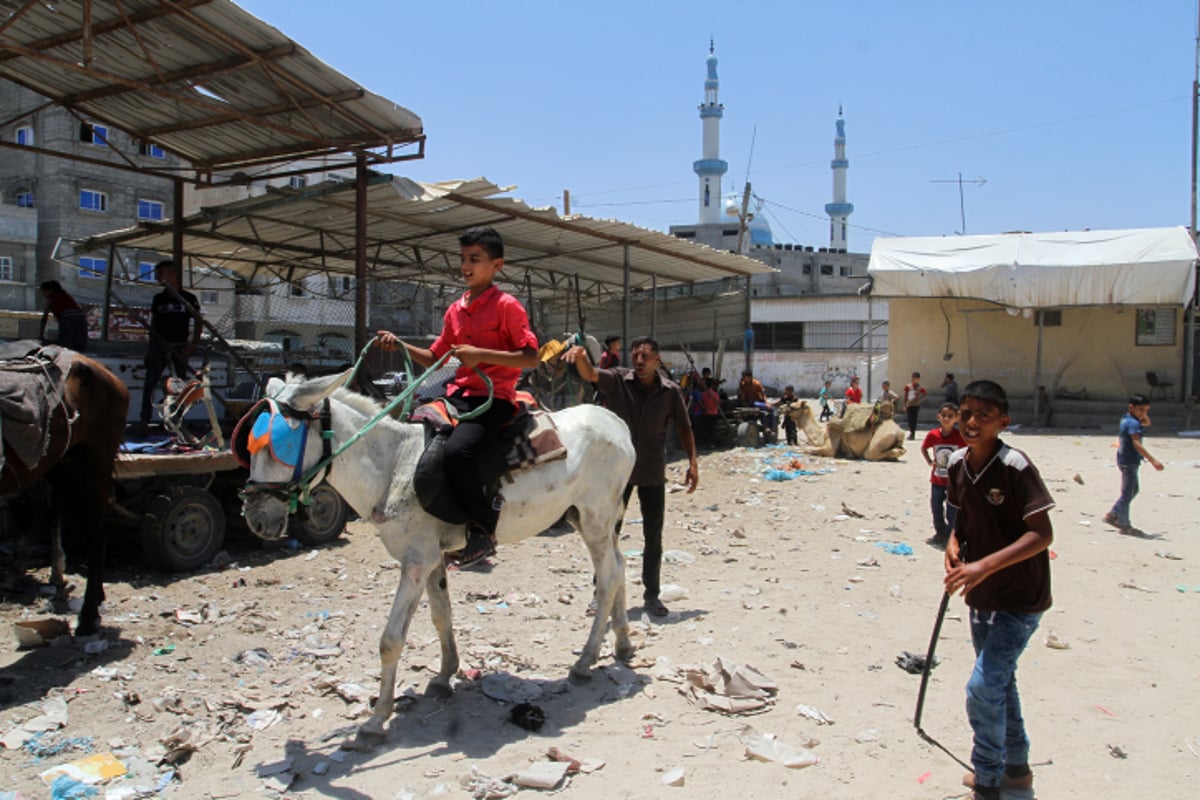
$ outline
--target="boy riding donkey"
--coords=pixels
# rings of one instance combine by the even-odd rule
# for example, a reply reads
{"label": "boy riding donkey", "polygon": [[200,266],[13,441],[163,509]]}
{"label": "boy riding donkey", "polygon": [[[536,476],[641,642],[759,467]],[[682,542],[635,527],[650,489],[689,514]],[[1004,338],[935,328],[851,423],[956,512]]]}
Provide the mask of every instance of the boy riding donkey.
{"label": "boy riding donkey", "polygon": [[495,553],[494,535],[499,513],[486,495],[485,481],[479,470],[478,456],[516,415],[515,388],[522,369],[537,366],[538,341],[530,328],[527,313],[518,300],[495,286],[493,280],[504,264],[504,246],[500,234],[490,227],[469,228],[460,238],[461,256],[460,267],[468,290],[446,310],[441,333],[428,349],[402,342],[390,331],[378,331],[379,344],[385,350],[393,350],[402,345],[413,360],[427,368],[449,351],[461,362],[453,380],[447,386],[447,401],[461,413],[475,411],[489,400],[488,386],[473,368],[478,367],[492,381],[491,406],[479,416],[458,422],[447,442],[444,455],[445,475],[468,517],[467,543],[456,559],[460,566],[468,566]]}

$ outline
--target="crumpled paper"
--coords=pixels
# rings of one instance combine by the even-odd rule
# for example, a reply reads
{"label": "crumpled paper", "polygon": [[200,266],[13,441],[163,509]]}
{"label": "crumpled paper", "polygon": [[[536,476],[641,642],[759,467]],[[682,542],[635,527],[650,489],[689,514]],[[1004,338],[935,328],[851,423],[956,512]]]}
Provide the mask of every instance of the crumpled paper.
{"label": "crumpled paper", "polygon": [[708,669],[690,668],[684,670],[684,686],[679,689],[691,701],[702,708],[728,714],[745,714],[758,712],[773,704],[779,687],[752,666],[734,664],[719,656]]}

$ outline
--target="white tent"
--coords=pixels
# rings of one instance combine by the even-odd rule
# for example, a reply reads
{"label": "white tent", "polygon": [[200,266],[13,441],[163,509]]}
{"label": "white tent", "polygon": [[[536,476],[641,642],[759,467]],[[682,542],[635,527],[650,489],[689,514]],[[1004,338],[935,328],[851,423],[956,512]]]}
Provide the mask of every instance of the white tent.
{"label": "white tent", "polygon": [[1194,295],[1197,249],[1186,227],[1050,233],[1030,233],[945,237],[876,238],[872,247],[868,270],[874,281],[871,294],[888,297],[973,298],[991,301],[1008,307],[1036,309],[1096,305],[1187,305]]}

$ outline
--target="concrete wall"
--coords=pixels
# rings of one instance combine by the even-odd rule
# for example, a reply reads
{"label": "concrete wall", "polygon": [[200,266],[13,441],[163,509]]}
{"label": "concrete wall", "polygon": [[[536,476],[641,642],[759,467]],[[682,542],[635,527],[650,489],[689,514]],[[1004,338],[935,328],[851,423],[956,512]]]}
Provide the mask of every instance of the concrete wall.
{"label": "concrete wall", "polygon": [[[944,372],[954,372],[961,388],[974,379],[992,379],[1003,385],[1012,397],[1034,397],[1038,328],[1035,317],[1013,316],[994,304],[971,300],[911,298],[890,299],[889,348],[897,384],[913,370],[921,371],[931,392],[940,385]],[[1041,383],[1052,398],[1061,390],[1077,393],[1086,388],[1089,399],[1123,402],[1132,392],[1148,392],[1145,371],[1153,370],[1179,386],[1183,351],[1183,309],[1175,308],[1174,344],[1144,345],[1136,344],[1137,308],[1116,307],[1061,308],[1061,326],[1044,328]]]}

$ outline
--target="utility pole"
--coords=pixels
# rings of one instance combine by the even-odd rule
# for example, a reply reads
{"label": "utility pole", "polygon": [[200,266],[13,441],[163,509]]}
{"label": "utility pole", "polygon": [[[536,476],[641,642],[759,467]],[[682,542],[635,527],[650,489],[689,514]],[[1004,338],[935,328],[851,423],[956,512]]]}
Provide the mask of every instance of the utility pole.
{"label": "utility pole", "polygon": [[[1197,188],[1198,148],[1200,148],[1200,1],[1197,5],[1197,28],[1195,66],[1192,85],[1192,126],[1191,149],[1191,202],[1189,230],[1194,243],[1197,238]],[[1195,378],[1196,344],[1196,293],[1186,309],[1182,397],[1185,401],[1192,395]]]}
{"label": "utility pole", "polygon": [[568,189],[564,189],[563,194],[563,217],[570,216],[571,212],[570,207],[570,193]]}
{"label": "utility pole", "polygon": [[[745,279],[745,306],[746,332],[744,336],[745,370],[753,370],[753,353],[754,349],[752,329],[752,275],[747,275]],[[749,204],[751,193],[751,183],[747,180],[744,190],[739,216],[738,236],[736,242],[736,253],[742,256],[749,218]]]}
{"label": "utility pole", "polygon": [[965,212],[965,205],[963,189],[963,183],[973,183],[980,187],[986,184],[986,179],[979,177],[975,179],[968,179],[964,180],[960,171],[956,179],[935,179],[930,181],[936,183],[957,183],[960,197],[960,208],[961,230],[955,231],[960,235],[966,235]]}

